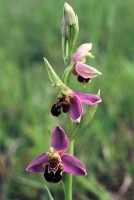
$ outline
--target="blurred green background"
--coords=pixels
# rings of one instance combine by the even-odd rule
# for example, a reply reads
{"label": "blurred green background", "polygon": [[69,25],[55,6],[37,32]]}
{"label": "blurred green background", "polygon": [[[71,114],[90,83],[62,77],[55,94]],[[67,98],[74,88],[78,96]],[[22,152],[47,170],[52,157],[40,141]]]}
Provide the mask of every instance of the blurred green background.
{"label": "blurred green background", "polygon": [[[50,109],[57,97],[57,91],[51,87],[43,61],[43,57],[46,57],[59,75],[62,76],[64,69],[61,50],[61,39],[60,30],[64,0],[14,0],[10,1],[6,0],[0,0],[0,200],[45,200],[49,199],[44,184],[50,189],[55,200],[63,199],[63,191],[61,185],[46,183],[42,174],[32,174],[24,171],[28,164],[32,159],[48,149],[51,137],[50,133],[56,124],[60,124],[64,128],[65,122],[62,116],[58,119],[51,116]],[[90,126],[86,129],[80,129],[76,139],[75,148],[75,155],[85,163],[88,173],[87,177],[74,177],[73,192],[74,200],[134,200],[134,185],[133,181],[134,175],[134,106],[134,63],[134,35],[133,12],[134,4],[133,0],[121,1],[123,0],[68,0],[68,3],[72,6],[79,17],[80,30],[76,48],[83,43],[90,42],[94,43],[92,52],[95,56],[94,60],[88,62],[91,66],[95,67],[104,74],[94,80],[85,89],[72,77],[71,85],[74,90],[96,94],[100,87],[103,102],[98,107],[96,115]]]}

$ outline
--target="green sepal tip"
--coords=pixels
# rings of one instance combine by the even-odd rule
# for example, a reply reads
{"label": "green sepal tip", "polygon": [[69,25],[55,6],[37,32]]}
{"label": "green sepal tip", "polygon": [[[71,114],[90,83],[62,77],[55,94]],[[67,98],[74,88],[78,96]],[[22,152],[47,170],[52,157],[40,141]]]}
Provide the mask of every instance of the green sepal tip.
{"label": "green sepal tip", "polygon": [[54,86],[56,86],[61,83],[62,83],[62,82],[58,76],[49,63],[45,57],[44,59],[46,68],[51,82]]}

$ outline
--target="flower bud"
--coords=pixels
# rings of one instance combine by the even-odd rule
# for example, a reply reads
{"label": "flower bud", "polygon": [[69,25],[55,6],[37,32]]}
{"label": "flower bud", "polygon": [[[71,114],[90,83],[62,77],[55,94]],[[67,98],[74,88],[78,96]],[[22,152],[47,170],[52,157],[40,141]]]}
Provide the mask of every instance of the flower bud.
{"label": "flower bud", "polygon": [[76,23],[76,18],[75,13],[72,7],[67,3],[65,3],[64,6],[64,11],[63,9],[64,14],[64,18],[66,23],[68,26],[72,25]]}
{"label": "flower bud", "polygon": [[62,20],[61,29],[61,35],[66,38],[67,36],[68,38],[68,29],[69,29],[67,24],[66,23],[64,19]]}

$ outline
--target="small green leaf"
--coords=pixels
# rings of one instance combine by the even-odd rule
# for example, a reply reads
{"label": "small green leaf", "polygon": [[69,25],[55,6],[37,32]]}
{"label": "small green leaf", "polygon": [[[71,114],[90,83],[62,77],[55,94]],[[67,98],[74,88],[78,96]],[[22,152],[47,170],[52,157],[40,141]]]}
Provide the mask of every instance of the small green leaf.
{"label": "small green leaf", "polygon": [[54,199],[51,194],[50,191],[46,185],[45,188],[47,190],[49,197],[50,200],[54,200]]}
{"label": "small green leaf", "polygon": [[47,70],[50,80],[52,83],[52,84],[56,86],[58,84],[56,83],[61,83],[61,81],[57,74],[56,73],[51,66],[47,60],[47,59],[44,58],[45,63]]}

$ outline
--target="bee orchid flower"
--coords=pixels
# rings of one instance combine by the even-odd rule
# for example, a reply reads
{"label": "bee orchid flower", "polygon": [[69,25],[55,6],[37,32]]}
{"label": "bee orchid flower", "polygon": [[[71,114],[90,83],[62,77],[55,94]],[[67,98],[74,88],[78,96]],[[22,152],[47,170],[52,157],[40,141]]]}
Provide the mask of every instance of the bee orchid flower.
{"label": "bee orchid flower", "polygon": [[103,100],[99,97],[101,96],[90,94],[86,94],[70,90],[71,91],[66,92],[62,92],[58,99],[58,101],[52,106],[51,111],[52,115],[57,116],[59,116],[63,110],[64,114],[65,113],[69,112],[70,117],[73,122],[77,122],[79,123],[81,119],[83,112],[82,102],[83,103],[91,106],[101,102]]}
{"label": "bee orchid flower", "polygon": [[89,82],[90,79],[102,74],[101,72],[100,72],[96,69],[86,64],[85,65],[86,57],[88,57],[93,58],[94,56],[89,52],[92,48],[92,43],[87,43],[83,44],[77,49],[72,58],[71,62],[75,62],[75,64],[76,62],[75,67],[73,71],[73,74],[77,76],[79,82],[85,82],[83,83]]}
{"label": "bee orchid flower", "polygon": [[52,133],[52,137],[51,146],[49,150],[44,153],[43,153],[30,162],[26,170],[32,172],[43,172],[45,177],[46,181],[53,183],[59,183],[61,180],[64,172],[78,176],[85,176],[86,174],[86,170],[82,162],[75,157],[69,154],[65,153],[68,149],[69,145],[69,141],[64,131],[60,126],[56,126],[53,130]]}

